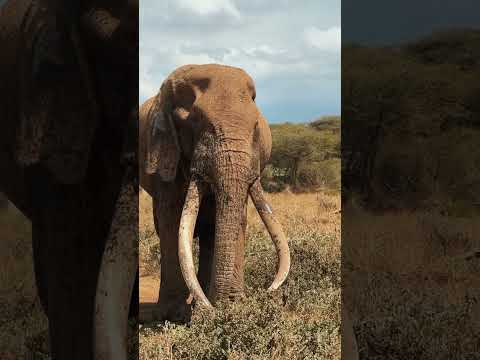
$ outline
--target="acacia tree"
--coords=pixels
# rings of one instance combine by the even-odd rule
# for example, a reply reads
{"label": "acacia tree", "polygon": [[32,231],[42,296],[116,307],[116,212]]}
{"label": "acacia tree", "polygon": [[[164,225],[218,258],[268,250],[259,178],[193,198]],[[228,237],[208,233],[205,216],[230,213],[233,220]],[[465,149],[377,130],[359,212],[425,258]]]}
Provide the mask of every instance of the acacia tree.
{"label": "acacia tree", "polygon": [[[473,138],[478,128],[480,108],[478,100],[480,91],[477,78],[480,73],[478,38],[480,31],[464,33],[440,34],[408,46],[376,48],[353,46],[346,46],[341,50],[348,54],[342,64],[342,115],[344,119],[342,133],[342,185],[346,193],[358,193],[370,203],[382,206],[395,193],[400,194],[399,198],[411,197],[415,201],[398,206],[409,206],[426,205],[433,188],[440,188],[436,192],[448,197],[445,193],[452,190],[452,183],[462,181],[472,189],[476,188],[470,180],[475,152],[464,150],[473,148]],[[465,148],[455,156],[455,161],[450,165],[444,158],[453,157],[451,139],[456,139],[456,149],[461,145]],[[448,171],[441,170],[449,167],[455,168],[455,181],[448,179]],[[420,154],[425,154],[423,160],[419,159]],[[454,198],[458,199],[461,195],[457,193]],[[466,49],[461,55],[459,49]],[[442,156],[445,151],[449,156]]]}
{"label": "acacia tree", "polygon": [[371,183],[376,159],[385,136],[385,129],[394,126],[405,126],[406,114],[406,107],[404,94],[409,92],[411,68],[404,65],[409,62],[395,49],[379,49],[352,47],[347,47],[343,50],[350,54],[342,64],[343,68],[342,85],[342,110],[345,120],[342,135],[343,169],[344,173],[342,177],[345,186],[350,190],[359,191],[368,198],[372,193]]}
{"label": "acacia tree", "polygon": [[307,125],[303,124],[286,124],[282,125],[272,126],[273,147],[272,156],[272,163],[274,167],[287,169],[288,173],[288,183],[297,189],[298,185],[298,176],[301,166],[306,162],[311,162],[323,160],[328,152],[326,150],[329,143],[326,139],[322,132],[316,131]]}

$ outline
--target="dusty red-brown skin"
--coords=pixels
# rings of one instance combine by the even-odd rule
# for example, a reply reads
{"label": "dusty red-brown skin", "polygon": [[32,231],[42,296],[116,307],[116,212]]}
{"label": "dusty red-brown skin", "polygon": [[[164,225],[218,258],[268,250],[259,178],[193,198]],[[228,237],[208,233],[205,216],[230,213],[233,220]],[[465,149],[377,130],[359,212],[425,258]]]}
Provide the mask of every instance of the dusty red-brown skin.
{"label": "dusty red-brown skin", "polygon": [[[250,76],[242,69],[219,65],[185,65],[172,73],[163,84],[159,94],[147,100],[139,110],[140,132],[140,149],[139,154],[141,186],[152,196],[156,230],[160,237],[161,249],[161,285],[155,318],[173,320],[186,318],[190,310],[185,303],[189,290],[184,281],[186,264],[178,260],[178,240],[188,242],[185,227],[179,232],[182,210],[188,218],[192,207],[201,206],[194,230],[200,241],[200,262],[198,274],[199,286],[204,291],[190,289],[198,302],[208,305],[219,300],[244,296],[244,259],[247,201],[251,187],[255,182],[259,187],[260,174],[270,157],[272,144],[269,127],[255,102],[255,85]],[[192,179],[205,187],[202,200],[191,196],[185,204],[186,193]],[[289,262],[288,245],[283,251],[283,273],[288,273]],[[265,211],[264,221],[274,225],[272,212]],[[281,231],[278,236],[286,245],[286,239]],[[260,210],[268,208],[258,202],[256,207]],[[265,201],[262,196],[256,196],[257,202]]]}

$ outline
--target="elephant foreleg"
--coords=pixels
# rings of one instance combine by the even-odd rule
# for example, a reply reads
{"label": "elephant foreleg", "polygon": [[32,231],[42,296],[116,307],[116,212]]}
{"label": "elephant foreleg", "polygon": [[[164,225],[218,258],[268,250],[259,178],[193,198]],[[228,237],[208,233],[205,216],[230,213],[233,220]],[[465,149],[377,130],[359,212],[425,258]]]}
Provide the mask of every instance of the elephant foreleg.
{"label": "elephant foreleg", "polygon": [[87,234],[85,230],[94,215],[84,209],[85,195],[80,187],[55,185],[48,174],[39,167],[30,169],[29,186],[32,202],[35,206],[34,214],[33,233],[34,266],[38,291],[49,320],[50,346],[52,359],[92,359],[92,330],[93,304],[98,264],[88,245],[93,242],[98,234]]}
{"label": "elephant foreleg", "polygon": [[198,276],[199,282],[201,286],[205,293],[208,293],[210,286],[210,282],[212,270],[212,261],[214,254],[214,243],[215,237],[214,224],[208,223],[203,223],[202,221],[198,224],[199,248],[200,248],[199,255],[199,265]]}
{"label": "elephant foreleg", "polygon": [[154,200],[154,218],[156,230],[160,240],[161,262],[161,280],[158,300],[154,314],[154,319],[159,320],[182,321],[188,320],[191,314],[190,306],[186,302],[189,292],[182,275],[178,257],[178,234],[183,200],[182,185],[168,184],[169,189]]}
{"label": "elephant foreleg", "polygon": [[[48,264],[46,264],[48,280],[48,313],[52,359],[92,359],[93,306],[94,301],[96,277],[98,270],[98,265],[86,244],[95,240],[97,234],[88,234],[82,229],[89,229],[89,222],[85,214],[77,213],[80,200],[76,195],[69,199],[66,193],[57,193],[51,195],[56,198],[47,209],[44,220],[48,228]],[[79,216],[73,217],[74,212]]]}
{"label": "elephant foreleg", "polygon": [[48,264],[48,250],[47,243],[48,239],[44,229],[42,223],[38,221],[32,221],[32,239],[33,259],[36,288],[43,309],[46,314],[48,314],[48,278],[47,274]]}

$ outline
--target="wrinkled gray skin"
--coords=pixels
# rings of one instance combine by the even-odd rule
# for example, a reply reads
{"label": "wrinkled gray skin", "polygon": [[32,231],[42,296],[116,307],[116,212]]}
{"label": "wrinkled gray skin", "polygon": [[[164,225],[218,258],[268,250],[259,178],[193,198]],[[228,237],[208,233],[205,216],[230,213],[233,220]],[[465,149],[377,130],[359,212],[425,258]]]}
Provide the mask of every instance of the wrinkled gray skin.
{"label": "wrinkled gray skin", "polygon": [[[185,302],[189,294],[179,265],[178,242],[180,220],[190,179],[198,179],[207,189],[200,207],[195,229],[195,236],[199,236],[200,252],[198,279],[201,287],[212,304],[219,300],[235,298],[244,295],[244,259],[247,201],[249,188],[260,175],[270,156],[271,150],[271,136],[269,127],[256,104],[254,82],[247,73],[238,68],[211,64],[207,65],[186,65],[174,71],[162,85],[160,93],[146,101],[139,110],[140,140],[139,162],[141,186],[152,196],[155,226],[160,239],[161,257],[161,284],[158,303],[153,311],[143,315],[144,320],[158,319],[181,320],[188,318],[190,308]],[[173,134],[169,121],[169,116],[174,125]]]}
{"label": "wrinkled gray skin", "polygon": [[[135,141],[127,143],[128,123],[137,125],[138,67],[138,1],[81,1],[81,15],[60,32],[68,35],[63,41],[63,48],[56,53],[51,50],[52,36],[40,30],[55,13],[55,6],[63,6],[62,2],[44,0],[34,1],[6,1],[0,9],[0,116],[3,124],[0,133],[0,190],[31,220],[35,278],[40,299],[49,321],[50,344],[52,359],[94,359],[94,312],[96,288],[106,238],[114,238],[118,228],[111,235],[110,227],[115,211],[120,214],[116,201],[124,180],[124,188],[136,187],[134,178],[125,178],[126,165],[122,160],[128,152],[136,152],[137,132],[130,132]],[[56,70],[39,66],[47,53],[51,64],[59,63]]]}

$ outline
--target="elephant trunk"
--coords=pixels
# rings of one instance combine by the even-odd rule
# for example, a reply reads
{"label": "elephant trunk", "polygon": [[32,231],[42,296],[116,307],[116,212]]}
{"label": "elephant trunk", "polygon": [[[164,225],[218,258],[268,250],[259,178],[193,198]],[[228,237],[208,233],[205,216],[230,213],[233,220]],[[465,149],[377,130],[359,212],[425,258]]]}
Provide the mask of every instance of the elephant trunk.
{"label": "elephant trunk", "polygon": [[243,263],[245,236],[246,216],[246,208],[248,196],[248,183],[241,180],[241,174],[234,173],[227,175],[223,175],[219,183],[215,184],[215,202],[216,206],[215,227],[214,258],[213,256],[210,295],[210,299],[214,302],[218,300],[234,297],[240,295],[243,291]]}
{"label": "elephant trunk", "polygon": [[138,196],[132,184],[124,184],[119,196],[109,235],[106,242],[100,269],[95,302],[94,321],[94,342],[95,360],[127,360],[127,337],[129,306],[138,266],[138,258],[137,235],[138,213],[130,208],[130,204],[137,204]]}
{"label": "elephant trunk", "polygon": [[262,220],[268,231],[276,249],[278,258],[276,275],[272,283],[268,289],[270,291],[278,289],[287,278],[290,268],[290,253],[287,239],[280,224],[273,215],[272,207],[269,205],[264,196],[262,187],[259,179],[258,178],[251,187],[249,191],[250,196]]}
{"label": "elephant trunk", "polygon": [[202,289],[197,278],[194,264],[192,246],[194,231],[202,196],[205,191],[205,184],[195,180],[191,180],[182,213],[179,232],[179,259],[183,277],[191,293],[198,303],[211,308],[216,301],[238,295],[243,289],[243,251],[246,221],[246,205],[249,194],[270,235],[276,249],[278,258],[277,271],[274,280],[268,290],[276,290],[287,278],[290,267],[290,253],[287,239],[280,225],[273,215],[271,208],[264,196],[260,181],[256,180],[249,189],[248,181],[242,181],[242,171],[237,171],[240,167],[230,167],[236,170],[227,170],[216,178],[220,179],[213,185],[215,196],[216,216],[214,254],[210,292],[208,299]]}

